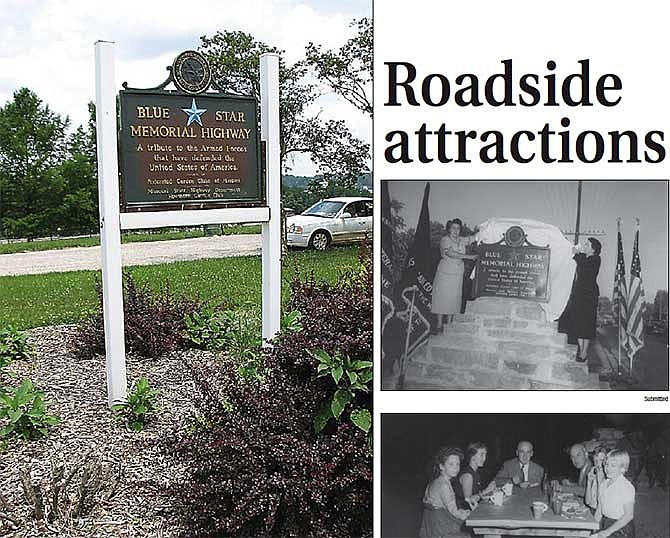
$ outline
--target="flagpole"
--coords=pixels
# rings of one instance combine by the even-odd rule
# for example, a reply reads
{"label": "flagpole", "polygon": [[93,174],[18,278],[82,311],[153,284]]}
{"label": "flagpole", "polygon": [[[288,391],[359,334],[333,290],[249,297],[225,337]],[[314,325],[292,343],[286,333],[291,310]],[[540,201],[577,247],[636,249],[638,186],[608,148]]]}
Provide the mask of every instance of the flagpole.
{"label": "flagpole", "polygon": [[401,367],[398,385],[398,390],[402,390],[403,388],[405,377],[405,370],[408,351],[411,332],[412,323],[413,319],[413,313],[415,301],[416,287],[412,287],[412,297],[411,304],[408,317],[408,322],[406,332],[405,347],[401,362]]}
{"label": "flagpole", "polygon": [[618,317],[618,330],[617,334],[618,346],[618,363],[617,367],[618,375],[621,375],[621,344],[620,340],[621,332],[621,318],[619,314]]}
{"label": "flagpole", "polygon": [[[634,242],[634,256],[635,258],[635,253],[639,247],[638,241],[639,237],[639,231],[640,219],[636,216],[636,232]],[[633,378],[632,365],[633,360],[633,356],[637,351],[637,350],[629,354],[629,373],[632,379]],[[631,279],[632,277],[632,270],[631,272]]]}
{"label": "flagpole", "polygon": [[[619,304],[617,308],[618,329],[617,333],[618,351],[618,355],[617,372],[620,377],[621,374],[621,338],[620,340],[621,332],[621,316],[620,311],[621,305]],[[617,217],[617,240],[620,235],[620,229],[621,217]]]}
{"label": "flagpole", "polygon": [[[635,259],[635,249],[639,231],[640,233],[640,219],[635,216],[635,222],[636,226],[635,229],[635,237],[633,240],[633,259]],[[633,380],[633,357],[634,353],[628,353],[628,373]],[[632,281],[633,275],[632,266],[630,275],[631,279],[631,288],[632,286]],[[628,327],[625,328],[628,329]]]}
{"label": "flagpole", "polygon": [[575,245],[579,244],[580,226],[581,207],[582,187],[582,180],[578,180],[578,185],[577,211],[575,232],[575,236],[574,243]]}

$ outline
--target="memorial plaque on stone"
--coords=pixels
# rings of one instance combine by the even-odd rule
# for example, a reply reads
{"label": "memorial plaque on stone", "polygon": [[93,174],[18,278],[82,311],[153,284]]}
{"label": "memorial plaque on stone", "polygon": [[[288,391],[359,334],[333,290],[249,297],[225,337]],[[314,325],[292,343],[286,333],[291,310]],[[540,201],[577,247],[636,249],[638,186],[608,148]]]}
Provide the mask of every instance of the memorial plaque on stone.
{"label": "memorial plaque on stone", "polygon": [[187,206],[200,207],[263,205],[263,193],[260,171],[256,99],[249,97],[234,97],[215,94],[190,95],[178,92],[156,92],[124,90],[120,94],[121,117],[121,156],[122,203],[125,211],[158,209],[162,207]]}
{"label": "memorial plaque on stone", "polygon": [[549,278],[550,248],[531,245],[521,227],[515,226],[508,229],[501,241],[494,244],[487,244],[483,243],[479,245],[479,255],[476,266],[475,297],[504,297],[545,302],[549,301]]}

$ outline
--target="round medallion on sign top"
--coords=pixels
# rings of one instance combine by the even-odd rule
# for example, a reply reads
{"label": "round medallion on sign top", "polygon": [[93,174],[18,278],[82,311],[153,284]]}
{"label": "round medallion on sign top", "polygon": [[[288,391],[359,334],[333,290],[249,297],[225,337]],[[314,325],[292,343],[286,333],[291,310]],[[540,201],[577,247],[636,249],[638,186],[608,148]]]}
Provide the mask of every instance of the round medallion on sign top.
{"label": "round medallion on sign top", "polygon": [[190,94],[200,93],[209,87],[211,80],[211,71],[208,63],[204,56],[198,52],[189,50],[178,55],[173,64],[173,73],[175,86],[180,90]]}
{"label": "round medallion on sign top", "polygon": [[525,240],[526,236],[523,230],[520,226],[511,226],[505,233],[505,241],[508,246],[513,247],[519,247],[523,245]]}

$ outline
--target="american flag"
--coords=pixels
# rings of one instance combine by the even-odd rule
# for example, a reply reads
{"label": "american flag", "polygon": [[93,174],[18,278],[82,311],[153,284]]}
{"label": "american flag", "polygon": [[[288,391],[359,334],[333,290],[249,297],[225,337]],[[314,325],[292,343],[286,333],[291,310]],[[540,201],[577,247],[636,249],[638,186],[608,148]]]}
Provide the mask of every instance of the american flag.
{"label": "american flag", "polygon": [[639,222],[638,220],[634,244],[629,291],[628,316],[628,350],[631,361],[635,353],[644,346],[643,335],[643,318],[642,314],[644,299],[644,292],[641,274],[641,267],[638,244],[639,242]]}
{"label": "american flag", "polygon": [[617,224],[617,262],[615,274],[612,307],[619,329],[619,349],[627,349],[628,336],[627,329],[628,317],[627,310],[628,296],[625,275],[625,266],[621,231],[619,230],[620,222],[618,219]]}

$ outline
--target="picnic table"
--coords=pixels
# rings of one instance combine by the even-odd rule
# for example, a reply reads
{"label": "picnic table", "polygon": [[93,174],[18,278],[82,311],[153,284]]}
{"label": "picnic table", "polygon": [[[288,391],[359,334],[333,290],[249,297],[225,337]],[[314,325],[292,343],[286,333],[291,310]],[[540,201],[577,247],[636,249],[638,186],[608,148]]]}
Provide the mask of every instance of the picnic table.
{"label": "picnic table", "polygon": [[512,495],[504,499],[502,506],[496,506],[486,500],[482,500],[465,521],[466,526],[471,529],[475,535],[482,535],[489,538],[494,538],[502,536],[544,536],[587,537],[600,528],[590,511],[580,515],[554,514],[550,506],[542,515],[540,519],[534,519],[531,506],[534,501],[541,501],[547,504],[547,497],[542,491],[540,487],[522,489],[515,486]]}

